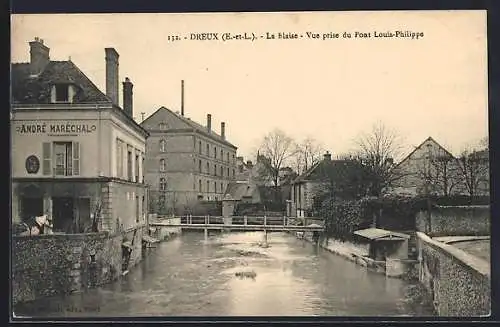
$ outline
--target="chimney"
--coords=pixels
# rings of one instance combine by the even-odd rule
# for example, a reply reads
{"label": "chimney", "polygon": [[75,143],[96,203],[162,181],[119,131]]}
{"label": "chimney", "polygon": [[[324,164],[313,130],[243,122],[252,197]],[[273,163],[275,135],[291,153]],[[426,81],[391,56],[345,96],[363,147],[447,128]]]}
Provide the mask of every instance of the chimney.
{"label": "chimney", "polygon": [[50,49],[43,44],[43,39],[39,39],[38,37],[35,37],[34,41],[29,42],[30,48],[30,73],[33,75],[37,75],[41,73],[49,62],[50,61],[49,54]]}
{"label": "chimney", "polygon": [[118,62],[119,55],[114,48],[105,48],[106,72],[106,95],[111,99],[114,104],[118,106],[119,82],[118,83],[119,77],[119,60]]}
{"label": "chimney", "polygon": [[133,117],[133,84],[128,77],[126,77],[124,82],[123,83],[123,109],[125,112],[129,117]]}
{"label": "chimney", "polygon": [[224,140],[225,138],[225,122],[221,122],[221,136]]}
{"label": "chimney", "polygon": [[324,155],[324,160],[331,161],[331,154],[327,151]]}
{"label": "chimney", "polygon": [[207,126],[208,132],[211,132],[211,114],[207,114]]}
{"label": "chimney", "polygon": [[184,116],[184,80],[182,80],[181,83],[181,116]]}

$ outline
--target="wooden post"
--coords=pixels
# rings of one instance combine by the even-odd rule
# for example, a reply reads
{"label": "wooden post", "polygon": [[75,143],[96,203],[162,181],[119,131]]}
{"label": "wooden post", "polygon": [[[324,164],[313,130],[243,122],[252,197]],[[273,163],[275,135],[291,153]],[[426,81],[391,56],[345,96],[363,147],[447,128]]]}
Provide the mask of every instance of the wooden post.
{"label": "wooden post", "polygon": [[247,225],[247,216],[244,216],[244,225]]}
{"label": "wooden post", "polygon": [[[267,218],[264,214],[264,226],[268,225],[267,224]],[[267,233],[266,236],[267,238]]]}
{"label": "wooden post", "polygon": [[210,219],[209,221],[210,217],[211,216],[207,215],[207,225],[211,224],[210,223]]}
{"label": "wooden post", "polygon": [[283,216],[283,226],[286,226],[286,216]]}
{"label": "wooden post", "polygon": [[264,231],[264,246],[266,246],[267,248],[268,242],[268,233],[266,229]]}
{"label": "wooden post", "polygon": [[208,239],[208,228],[205,228],[204,231],[204,238],[206,242]]}

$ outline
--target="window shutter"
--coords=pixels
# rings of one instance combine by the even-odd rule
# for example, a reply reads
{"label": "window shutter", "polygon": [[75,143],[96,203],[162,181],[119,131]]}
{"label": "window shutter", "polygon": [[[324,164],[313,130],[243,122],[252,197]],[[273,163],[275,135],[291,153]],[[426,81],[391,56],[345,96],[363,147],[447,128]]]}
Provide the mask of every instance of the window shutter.
{"label": "window shutter", "polygon": [[43,175],[52,175],[51,158],[52,160],[51,151],[51,145],[53,145],[49,142],[45,143],[44,141],[43,146],[43,155],[42,153],[43,159],[43,164],[42,162],[43,168]]}
{"label": "window shutter", "polygon": [[73,175],[77,176],[80,175],[80,146],[79,142],[73,142]]}

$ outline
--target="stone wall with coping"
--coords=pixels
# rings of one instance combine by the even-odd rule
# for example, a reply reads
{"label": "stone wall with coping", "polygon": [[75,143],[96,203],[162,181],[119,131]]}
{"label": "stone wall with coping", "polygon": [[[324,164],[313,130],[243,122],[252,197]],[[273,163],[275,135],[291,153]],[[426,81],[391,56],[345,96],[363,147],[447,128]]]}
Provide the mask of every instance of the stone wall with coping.
{"label": "stone wall with coping", "polygon": [[107,232],[79,234],[62,234],[27,236],[13,236],[12,245],[12,271],[11,271],[13,303],[24,302],[56,294],[78,292],[88,288],[105,284],[118,278],[122,272],[122,235],[111,235]]}
{"label": "stone wall with coping", "polygon": [[433,240],[424,233],[417,232],[417,245],[419,256],[419,279],[433,299],[435,309],[439,316],[484,316],[490,314],[491,302],[491,289],[490,264],[484,260],[471,255],[453,246]]}
{"label": "stone wall with coping", "polygon": [[431,209],[431,220],[429,226],[429,216],[427,211],[421,211],[416,214],[416,224],[417,230],[432,236],[447,236],[486,235],[490,235],[490,206],[437,206]]}

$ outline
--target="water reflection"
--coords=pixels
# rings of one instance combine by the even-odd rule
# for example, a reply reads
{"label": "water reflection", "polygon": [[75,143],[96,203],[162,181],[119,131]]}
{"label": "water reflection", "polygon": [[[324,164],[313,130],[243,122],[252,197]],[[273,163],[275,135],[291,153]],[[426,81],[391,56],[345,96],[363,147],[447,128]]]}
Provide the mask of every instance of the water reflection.
{"label": "water reflection", "polygon": [[[289,316],[298,315],[373,316],[416,315],[430,315],[432,310],[406,297],[411,285],[399,279],[388,279],[382,275],[370,272],[355,264],[287,234],[273,233],[269,235],[270,248],[262,248],[262,232],[230,233],[210,235],[208,242],[204,241],[203,233],[186,233],[176,239],[158,245],[140,265],[134,268],[121,280],[101,288],[65,297],[55,297],[16,307],[16,313],[37,316],[138,316],[146,315],[161,316],[184,315],[195,316],[284,315]],[[236,277],[237,272],[255,272],[254,278]],[[77,311],[70,308],[82,308]]]}

